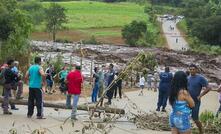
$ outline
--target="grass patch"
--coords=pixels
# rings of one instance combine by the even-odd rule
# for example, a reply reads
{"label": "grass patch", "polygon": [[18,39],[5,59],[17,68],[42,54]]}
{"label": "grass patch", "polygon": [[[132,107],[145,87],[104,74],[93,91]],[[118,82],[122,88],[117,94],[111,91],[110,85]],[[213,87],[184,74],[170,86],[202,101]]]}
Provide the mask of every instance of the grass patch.
{"label": "grass patch", "polygon": [[[109,3],[99,2],[79,1],[74,1],[70,2],[58,2],[58,4],[62,6],[66,9],[66,13],[68,17],[69,22],[63,26],[65,26],[69,29],[79,29],[98,28],[117,27],[121,27],[125,25],[130,23],[133,20],[145,20],[146,16],[144,12],[144,6],[141,6],[137,4],[131,3],[113,3],[115,4]],[[50,2],[43,2],[43,7],[48,7],[50,4]]]}
{"label": "grass patch", "polygon": [[[134,3],[124,2],[113,3],[109,3],[90,1],[71,1],[67,2],[56,2],[62,6],[66,9],[66,14],[68,19],[68,23],[64,25],[65,29],[58,32],[57,37],[58,39],[65,40],[74,41],[87,40],[94,36],[98,41],[103,43],[120,44],[125,44],[122,38],[121,31],[122,27],[130,23],[134,20],[140,20],[145,21],[149,24],[148,20],[148,15],[144,13],[144,5],[139,5]],[[34,31],[32,35],[32,39],[37,40],[51,40],[51,36],[45,32],[45,21],[41,25],[35,26]],[[50,2],[42,2],[43,6],[47,8],[50,4]],[[155,30],[154,26],[150,24],[148,29]]]}

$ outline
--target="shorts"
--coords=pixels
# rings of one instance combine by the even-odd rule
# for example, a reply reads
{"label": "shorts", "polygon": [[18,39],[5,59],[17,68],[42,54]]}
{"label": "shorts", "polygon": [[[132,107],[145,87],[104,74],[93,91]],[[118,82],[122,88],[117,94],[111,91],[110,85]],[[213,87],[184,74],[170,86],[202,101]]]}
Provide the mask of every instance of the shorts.
{"label": "shorts", "polygon": [[52,87],[53,85],[53,81],[48,79],[46,79],[47,83],[48,88],[49,87]]}
{"label": "shorts", "polygon": [[189,130],[190,130],[191,126],[190,119],[190,114],[185,113],[181,113],[182,112],[178,113],[171,113],[170,116],[169,120],[170,122],[170,127],[172,128],[176,128],[180,131],[179,132],[183,133]]}
{"label": "shorts", "polygon": [[199,120],[199,111],[201,102],[199,101],[195,101],[195,106],[196,107],[192,108],[192,118],[194,121]]}
{"label": "shorts", "polygon": [[140,85],[140,88],[143,89],[144,89],[144,85]]}

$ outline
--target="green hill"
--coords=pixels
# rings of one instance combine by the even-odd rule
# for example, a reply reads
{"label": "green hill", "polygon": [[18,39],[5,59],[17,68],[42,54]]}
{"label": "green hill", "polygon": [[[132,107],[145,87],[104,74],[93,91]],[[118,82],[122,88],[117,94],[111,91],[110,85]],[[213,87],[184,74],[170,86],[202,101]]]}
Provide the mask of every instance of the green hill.
{"label": "green hill", "polygon": [[[134,20],[147,20],[147,16],[144,12],[144,7],[137,4],[131,3],[108,3],[100,2],[78,1],[73,1],[71,2],[58,2],[61,6],[65,7],[68,18],[68,23],[63,25],[68,29],[59,33],[58,34],[58,38],[61,38],[76,41],[80,40],[80,38],[84,38],[89,39],[93,34],[97,39],[107,43],[115,43],[119,44],[123,43],[121,36],[121,28],[125,25],[129,23]],[[45,36],[49,36],[45,33],[41,33],[45,31],[45,27],[43,23],[42,25],[34,27],[36,32],[31,36],[35,39],[41,39],[48,40]],[[51,2],[42,2],[44,7],[48,7]],[[113,42],[110,41],[113,40]]]}

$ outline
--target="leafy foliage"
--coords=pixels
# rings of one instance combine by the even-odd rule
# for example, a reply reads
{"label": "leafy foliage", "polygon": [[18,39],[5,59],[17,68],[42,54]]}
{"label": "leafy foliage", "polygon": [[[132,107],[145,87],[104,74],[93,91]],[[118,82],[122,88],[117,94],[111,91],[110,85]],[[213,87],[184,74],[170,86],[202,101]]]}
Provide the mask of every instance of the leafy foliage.
{"label": "leafy foliage", "polygon": [[130,24],[125,26],[122,30],[122,37],[125,39],[126,43],[130,45],[131,46],[136,46],[137,41],[143,36],[141,35],[147,31],[147,26],[145,22],[143,21],[137,22],[139,21],[132,21],[132,23]]}
{"label": "leafy foliage", "polygon": [[186,17],[187,24],[189,31],[189,33],[193,36],[195,36],[201,40],[211,45],[217,45],[221,46],[221,2],[216,0],[199,0],[191,1],[193,0],[188,0],[184,2],[184,6],[185,10],[184,9],[184,14]]}
{"label": "leafy foliage", "polygon": [[31,32],[32,26],[32,25],[26,13],[19,9],[17,2],[14,0],[10,0],[4,1],[6,0],[0,0],[0,11],[1,9],[0,16],[0,34],[4,34],[4,36],[1,36],[0,40],[1,44],[0,43],[1,47],[0,60],[5,60],[9,58],[12,58],[20,61],[21,64],[25,63],[27,66],[29,54],[29,44],[28,39]]}
{"label": "leafy foliage", "polygon": [[27,1],[18,3],[20,4],[20,8],[25,11],[27,11],[27,13],[32,21],[32,22],[34,25],[38,25],[42,23],[44,21],[45,15],[45,10],[41,3],[39,1],[33,0],[29,0]]}
{"label": "leafy foliage", "polygon": [[58,4],[54,3],[51,3],[50,7],[46,11],[46,26],[48,31],[53,34],[53,41],[57,40],[56,39],[56,35],[57,31],[61,29],[62,28],[62,24],[67,22],[67,17],[65,13],[65,8],[64,8]]}

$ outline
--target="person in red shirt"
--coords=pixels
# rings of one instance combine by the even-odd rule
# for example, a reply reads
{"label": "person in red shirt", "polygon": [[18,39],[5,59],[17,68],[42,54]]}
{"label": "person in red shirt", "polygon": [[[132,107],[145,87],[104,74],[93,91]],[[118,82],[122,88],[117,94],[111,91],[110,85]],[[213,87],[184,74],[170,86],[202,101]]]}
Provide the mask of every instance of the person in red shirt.
{"label": "person in red shirt", "polygon": [[68,90],[68,94],[73,96],[73,101],[72,108],[71,119],[76,120],[77,120],[76,115],[77,110],[77,106],[80,94],[81,94],[81,90],[83,87],[83,77],[81,73],[81,67],[77,65],[74,70],[68,73],[66,81],[67,83]]}

